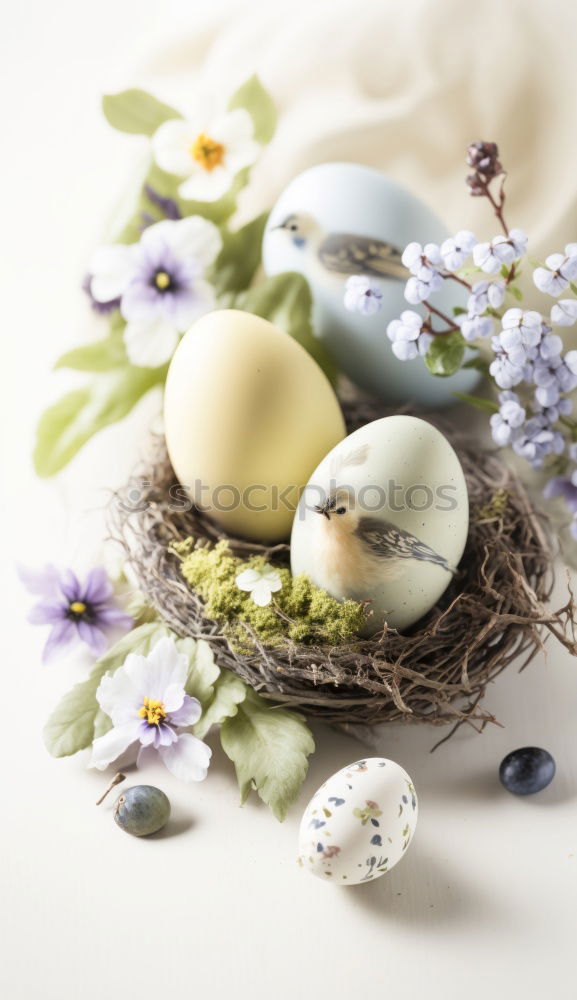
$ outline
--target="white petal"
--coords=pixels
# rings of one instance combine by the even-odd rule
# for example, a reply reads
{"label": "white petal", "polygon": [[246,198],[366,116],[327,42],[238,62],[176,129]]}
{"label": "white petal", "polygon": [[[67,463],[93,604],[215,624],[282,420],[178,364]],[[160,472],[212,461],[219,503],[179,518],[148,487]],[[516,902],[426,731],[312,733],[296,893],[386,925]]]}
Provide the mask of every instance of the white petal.
{"label": "white petal", "polygon": [[247,569],[238,575],[235,582],[239,588],[244,591],[251,591],[256,584],[261,580],[261,573],[255,569]]}
{"label": "white petal", "polygon": [[123,336],[124,341],[129,359],[132,364],[139,367],[158,367],[170,359],[177,345],[179,337],[174,325],[160,317],[147,323],[139,322],[129,322],[126,327]]}
{"label": "white petal", "polygon": [[95,299],[100,302],[110,301],[121,296],[127,285],[133,276],[135,263],[135,247],[121,244],[100,247],[94,253],[89,265],[89,272],[91,276],[90,289]]}
{"label": "white petal", "polygon": [[107,766],[118,758],[137,738],[139,720],[135,719],[132,723],[127,723],[122,726],[115,727],[102,736],[94,740],[92,747],[92,755],[89,767],[95,767],[100,770],[104,770]]}
{"label": "white petal", "polygon": [[223,144],[227,150],[246,144],[253,141],[254,129],[252,117],[246,109],[236,108],[220,116],[211,123],[208,132],[210,137]]}
{"label": "white petal", "polygon": [[250,141],[237,148],[231,148],[227,153],[225,157],[225,167],[229,170],[231,174],[236,175],[241,169],[254,163],[258,157],[261,151],[260,145],[254,141]]}
{"label": "white petal", "polygon": [[96,693],[96,698],[101,708],[113,721],[115,725],[121,725],[132,718],[136,718],[138,710],[142,703],[144,693],[141,686],[138,668],[142,669],[145,664],[144,657],[134,654],[129,654],[124,664],[111,676],[104,676],[101,681]]}
{"label": "white petal", "polygon": [[264,607],[270,604],[272,596],[270,586],[266,581],[262,580],[252,588],[251,596],[254,603],[260,607]]}
{"label": "white petal", "polygon": [[180,780],[187,782],[205,780],[212,752],[208,746],[196,737],[191,734],[184,733],[179,735],[177,741],[168,747],[160,747],[158,751],[168,770]]}
{"label": "white petal", "polygon": [[167,220],[159,223],[152,227],[178,257],[192,258],[200,263],[205,267],[213,262],[222,248],[222,239],[218,229],[212,222],[200,216],[193,216],[177,221]]}
{"label": "white petal", "polygon": [[218,200],[226,194],[232,183],[233,177],[231,173],[222,166],[217,166],[211,172],[201,168],[181,184],[179,188],[179,194],[185,200],[210,202]]}
{"label": "white petal", "polygon": [[[167,709],[180,707],[184,696],[184,686],[188,673],[188,664],[187,657],[179,652],[173,640],[167,636],[158,641],[147,657],[145,670],[147,695],[151,699],[164,701]],[[179,702],[170,706],[166,702],[169,689],[182,688],[182,695]]]}
{"label": "white petal", "polygon": [[180,296],[174,304],[173,315],[175,325],[179,331],[185,332],[192,323],[198,318],[216,307],[216,299],[213,286],[201,279],[196,279],[194,283],[191,296]]}
{"label": "white petal", "polygon": [[195,123],[181,119],[174,119],[163,123],[157,130],[152,138],[152,146],[154,159],[161,169],[177,176],[186,177],[201,168],[192,156],[190,151],[201,129],[197,127]]}

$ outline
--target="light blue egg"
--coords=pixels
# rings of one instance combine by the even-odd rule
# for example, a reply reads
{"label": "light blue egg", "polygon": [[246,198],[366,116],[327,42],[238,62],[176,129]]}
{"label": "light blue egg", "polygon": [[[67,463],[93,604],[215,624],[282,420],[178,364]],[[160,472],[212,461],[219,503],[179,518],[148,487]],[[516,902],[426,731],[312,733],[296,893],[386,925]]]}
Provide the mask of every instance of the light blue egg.
{"label": "light blue egg", "polygon": [[[301,272],[307,279],[313,293],[315,330],[342,371],[361,387],[391,403],[415,402],[424,406],[443,406],[455,401],[454,392],[470,393],[479,380],[479,373],[472,369],[462,370],[450,377],[437,377],[428,372],[421,358],[402,363],[393,355],[386,331],[388,323],[406,309],[423,309],[408,304],[403,295],[405,282],[400,278],[383,278],[376,281],[382,292],[382,310],[372,317],[350,312],[344,307],[344,289],[347,273],[341,272],[334,258],[341,248],[354,246],[354,240],[326,240],[335,235],[371,237],[402,250],[411,241],[441,243],[449,234],[443,224],[421,201],[378,171],[358,164],[328,163],[313,167],[296,177],[283,192],[272,210],[263,241],[263,264],[268,275],[289,271]],[[452,306],[464,304],[464,290],[449,280],[431,301],[442,311],[452,316]],[[358,273],[367,273],[361,261]],[[286,222],[294,215],[296,225]]]}

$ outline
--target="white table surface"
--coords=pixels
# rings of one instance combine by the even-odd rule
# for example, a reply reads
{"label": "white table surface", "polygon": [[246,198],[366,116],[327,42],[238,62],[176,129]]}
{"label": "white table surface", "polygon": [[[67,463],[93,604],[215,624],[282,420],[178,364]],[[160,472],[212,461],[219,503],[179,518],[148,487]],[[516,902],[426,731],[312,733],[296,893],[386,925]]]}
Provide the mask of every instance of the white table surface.
{"label": "white table surface", "polygon": [[[30,464],[32,434],[39,409],[74,380],[68,375],[49,376],[49,367],[58,353],[82,337],[88,313],[77,283],[118,187],[127,147],[100,121],[99,92],[131,83],[123,59],[152,43],[174,6],[143,0],[102,0],[95,6],[64,1],[54,6],[37,3],[11,6],[2,42],[4,150],[11,157],[2,187],[3,250],[2,279],[4,537],[2,567],[2,823],[0,831],[0,979],[6,1000],[96,1000],[107,994],[125,998],[199,996],[289,1000],[296,997],[487,998],[574,998],[577,847],[577,666],[559,646],[537,656],[522,676],[511,670],[492,686],[485,702],[506,728],[491,727],[481,736],[463,731],[431,756],[439,730],[393,726],[382,733],[373,752],[395,759],[409,771],[419,792],[420,812],[416,839],[402,863],[377,883],[344,889],[322,883],[296,867],[297,831],[301,812],[313,791],[332,772],[369,751],[362,745],[321,725],[313,726],[318,745],[300,800],[281,826],[255,797],[240,811],[232,767],[213,738],[214,760],[205,784],[181,785],[160,766],[141,776],[167,790],[175,816],[165,833],[142,841],[122,835],[111,818],[111,801],[97,810],[93,804],[104,783],[101,774],[86,770],[86,755],[57,762],[42,747],[42,723],[60,695],[89,670],[89,660],[77,656],[49,667],[39,665],[44,631],[24,624],[29,599],[14,577],[14,561],[35,565],[49,559],[83,568],[99,557],[103,503],[133,463],[154,401],[147,401],[123,426],[103,433],[56,482],[37,483]],[[528,744],[546,746],[557,760],[557,779],[544,793],[525,800],[509,796],[498,784],[497,768],[506,751]],[[563,603],[563,578],[559,573],[557,600]]]}

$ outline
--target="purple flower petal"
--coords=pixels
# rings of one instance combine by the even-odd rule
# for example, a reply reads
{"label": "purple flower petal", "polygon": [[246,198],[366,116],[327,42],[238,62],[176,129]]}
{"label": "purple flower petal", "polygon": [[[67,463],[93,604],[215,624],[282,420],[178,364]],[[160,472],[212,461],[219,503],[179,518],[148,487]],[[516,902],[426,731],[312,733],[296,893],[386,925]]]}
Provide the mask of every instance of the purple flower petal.
{"label": "purple flower petal", "polygon": [[120,609],[110,605],[95,608],[95,613],[99,624],[107,626],[117,626],[129,629],[134,625],[134,619]]}
{"label": "purple flower petal", "polygon": [[68,602],[71,603],[78,600],[82,600],[82,589],[79,581],[77,577],[71,569],[65,569],[60,580],[60,590]]}
{"label": "purple flower petal", "polygon": [[48,624],[53,625],[61,621],[67,617],[67,607],[55,601],[41,601],[34,605],[29,612],[27,620],[32,624],[43,625]]}
{"label": "purple flower petal", "polygon": [[64,654],[77,637],[77,633],[74,623],[69,619],[65,619],[53,625],[49,636],[44,648],[42,659],[43,663],[47,663],[54,659],[58,654]]}
{"label": "purple flower petal", "polygon": [[48,598],[54,596],[55,592],[59,589],[60,581],[60,577],[58,571],[53,564],[48,564],[40,570],[34,570],[30,568],[19,565],[17,568],[18,575],[23,583],[30,592],[38,594]]}
{"label": "purple flower petal", "polygon": [[105,652],[109,645],[108,641],[103,631],[96,625],[80,619],[76,624],[80,639],[87,644],[98,658]]}
{"label": "purple flower petal", "polygon": [[155,750],[161,747],[168,747],[177,742],[178,738],[179,738],[174,730],[170,726],[165,723],[162,723],[154,728],[156,728],[154,743]]}
{"label": "purple flower petal", "polygon": [[98,604],[110,599],[113,594],[113,589],[103,568],[98,567],[93,569],[89,572],[84,585],[84,599],[87,603],[94,604]]}
{"label": "purple flower petal", "polygon": [[198,721],[202,713],[200,702],[196,698],[186,695],[182,704],[177,710],[170,713],[170,722],[172,726],[181,727],[192,725]]}
{"label": "purple flower petal", "polygon": [[211,757],[211,751],[209,747],[191,734],[184,733],[180,735],[177,742],[168,747],[163,746],[159,750],[162,759],[169,771],[181,781],[202,781],[206,776]]}

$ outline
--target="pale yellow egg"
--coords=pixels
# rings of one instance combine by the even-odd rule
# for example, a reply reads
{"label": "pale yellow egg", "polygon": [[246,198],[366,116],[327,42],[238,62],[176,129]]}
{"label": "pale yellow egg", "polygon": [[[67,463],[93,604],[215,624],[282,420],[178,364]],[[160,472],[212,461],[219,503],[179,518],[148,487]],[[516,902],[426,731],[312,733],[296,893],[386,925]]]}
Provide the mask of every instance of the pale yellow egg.
{"label": "pale yellow egg", "polygon": [[307,352],[294,339],[264,319],[236,310],[223,310],[206,314],[191,327],[177,348],[167,376],[164,413],[167,448],[175,473],[191,499],[229,533],[268,543],[287,538],[302,489],[320,460],[345,436],[345,427],[338,400],[326,376]]}

